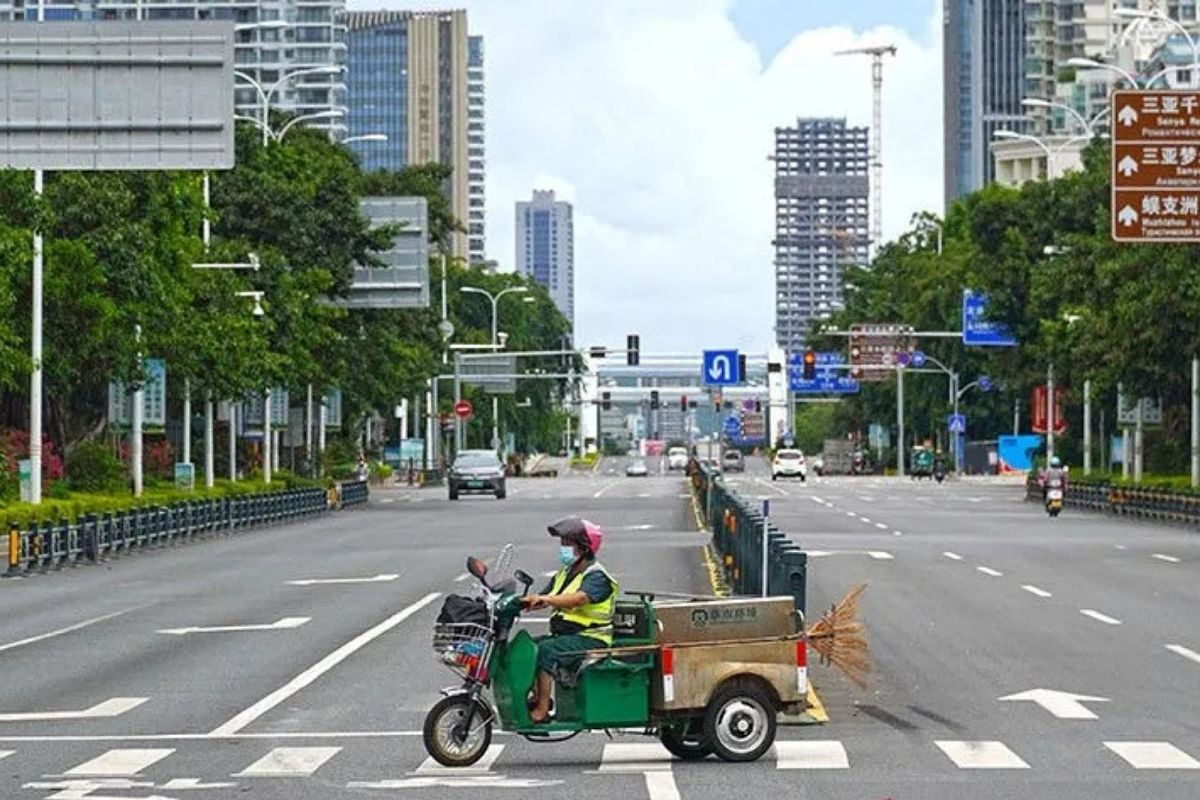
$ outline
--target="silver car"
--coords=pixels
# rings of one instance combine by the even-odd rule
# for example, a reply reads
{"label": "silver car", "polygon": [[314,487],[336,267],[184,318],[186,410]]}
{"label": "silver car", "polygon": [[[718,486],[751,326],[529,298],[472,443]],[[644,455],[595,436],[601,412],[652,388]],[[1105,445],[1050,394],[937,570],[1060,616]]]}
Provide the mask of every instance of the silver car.
{"label": "silver car", "polygon": [[647,477],[649,472],[644,460],[637,459],[630,462],[625,469],[625,473],[627,477]]}

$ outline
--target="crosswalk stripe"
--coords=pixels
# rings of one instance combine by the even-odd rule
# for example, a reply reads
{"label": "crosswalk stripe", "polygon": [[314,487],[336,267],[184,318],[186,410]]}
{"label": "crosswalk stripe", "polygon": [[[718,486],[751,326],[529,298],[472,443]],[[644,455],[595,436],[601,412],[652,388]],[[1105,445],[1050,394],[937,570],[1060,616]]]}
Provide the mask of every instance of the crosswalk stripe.
{"label": "crosswalk stripe", "polygon": [[668,769],[645,771],[644,776],[649,800],[682,800],[676,784],[673,773]]}
{"label": "crosswalk stripe", "polygon": [[1175,746],[1166,742],[1133,742],[1105,741],[1104,745],[1123,759],[1136,769],[1200,769],[1200,762]]}
{"label": "crosswalk stripe", "polygon": [[342,747],[278,747],[233,777],[308,777],[330,759],[341,751]]}
{"label": "crosswalk stripe", "polygon": [[671,769],[672,755],[660,744],[633,744],[612,743],[605,744],[599,772],[641,772]]}
{"label": "crosswalk stripe", "polygon": [[960,769],[1028,769],[1029,765],[1005,745],[998,741],[957,741],[944,740],[934,742]]}
{"label": "crosswalk stripe", "polygon": [[458,774],[463,773],[473,773],[490,772],[493,765],[503,750],[504,745],[489,745],[487,750],[479,761],[469,767],[446,767],[435,760],[431,757],[427,757],[417,769],[414,774],[423,775],[431,774],[450,773]]}
{"label": "crosswalk stripe", "polygon": [[778,769],[849,769],[848,755],[841,742],[834,740],[808,740],[804,741],[779,741],[774,745]]}
{"label": "crosswalk stripe", "polygon": [[112,749],[97,757],[81,764],[65,772],[65,776],[91,776],[124,777],[134,776],[146,768],[174,753],[175,749]]}

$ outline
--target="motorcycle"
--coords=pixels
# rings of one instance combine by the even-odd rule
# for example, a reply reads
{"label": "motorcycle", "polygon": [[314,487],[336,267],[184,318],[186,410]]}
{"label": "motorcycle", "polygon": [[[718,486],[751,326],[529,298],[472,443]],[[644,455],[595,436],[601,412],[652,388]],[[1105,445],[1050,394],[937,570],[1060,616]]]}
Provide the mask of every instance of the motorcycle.
{"label": "motorcycle", "polygon": [[[537,666],[537,644],[525,629],[513,633],[533,578],[521,570],[492,586],[487,580],[488,566],[476,557],[467,559],[467,570],[482,587],[482,598],[454,597],[463,622],[439,616],[433,635],[434,656],[463,680],[461,684],[442,690],[443,698],[428,711],[423,727],[423,742],[430,756],[445,767],[469,767],[489,750],[494,725],[532,742],[559,743],[588,730],[640,729],[641,734],[658,738],[670,753],[683,760],[698,760],[713,754],[726,761],[755,761],[774,745],[778,712],[800,712],[807,708],[807,643],[802,620],[794,625],[791,598],[745,599],[714,598],[672,602],[676,616],[694,627],[697,619],[719,618],[748,623],[778,618],[788,628],[756,629],[740,637],[729,623],[710,632],[714,642],[698,641],[696,630],[675,642],[669,623],[664,627],[649,592],[616,601],[613,647],[586,651],[582,666],[572,675],[557,675],[551,720],[536,723],[530,719],[531,697]],[[525,590],[517,595],[517,581]]]}
{"label": "motorcycle", "polygon": [[1053,518],[1058,516],[1061,513],[1063,506],[1064,493],[1062,487],[1048,487],[1046,491],[1045,502],[1045,509],[1049,516]]}
{"label": "motorcycle", "polygon": [[946,469],[944,464],[940,461],[935,463],[934,472],[934,477],[938,484],[940,484],[946,479]]}

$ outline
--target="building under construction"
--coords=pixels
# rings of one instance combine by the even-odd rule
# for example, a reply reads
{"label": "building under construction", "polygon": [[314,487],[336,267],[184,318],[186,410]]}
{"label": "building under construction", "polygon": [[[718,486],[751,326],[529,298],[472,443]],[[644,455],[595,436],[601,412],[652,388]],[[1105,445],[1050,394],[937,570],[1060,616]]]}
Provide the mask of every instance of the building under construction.
{"label": "building under construction", "polygon": [[844,118],[799,118],[795,127],[776,128],[774,153],[776,214],[775,249],[776,291],[776,342],[789,353],[802,350],[813,323],[825,319],[840,308],[843,298],[843,272],[846,266],[868,264],[870,240],[869,175],[871,159],[868,127],[848,127]]}

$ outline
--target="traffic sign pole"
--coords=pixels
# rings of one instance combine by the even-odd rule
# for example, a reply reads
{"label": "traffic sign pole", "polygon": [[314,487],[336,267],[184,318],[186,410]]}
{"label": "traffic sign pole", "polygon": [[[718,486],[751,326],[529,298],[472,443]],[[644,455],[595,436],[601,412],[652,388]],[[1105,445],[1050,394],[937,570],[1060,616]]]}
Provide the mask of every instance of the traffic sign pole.
{"label": "traffic sign pole", "polygon": [[905,439],[904,416],[904,385],[903,378],[905,370],[897,365],[897,429],[898,433],[897,442],[897,474],[902,477],[905,475]]}

